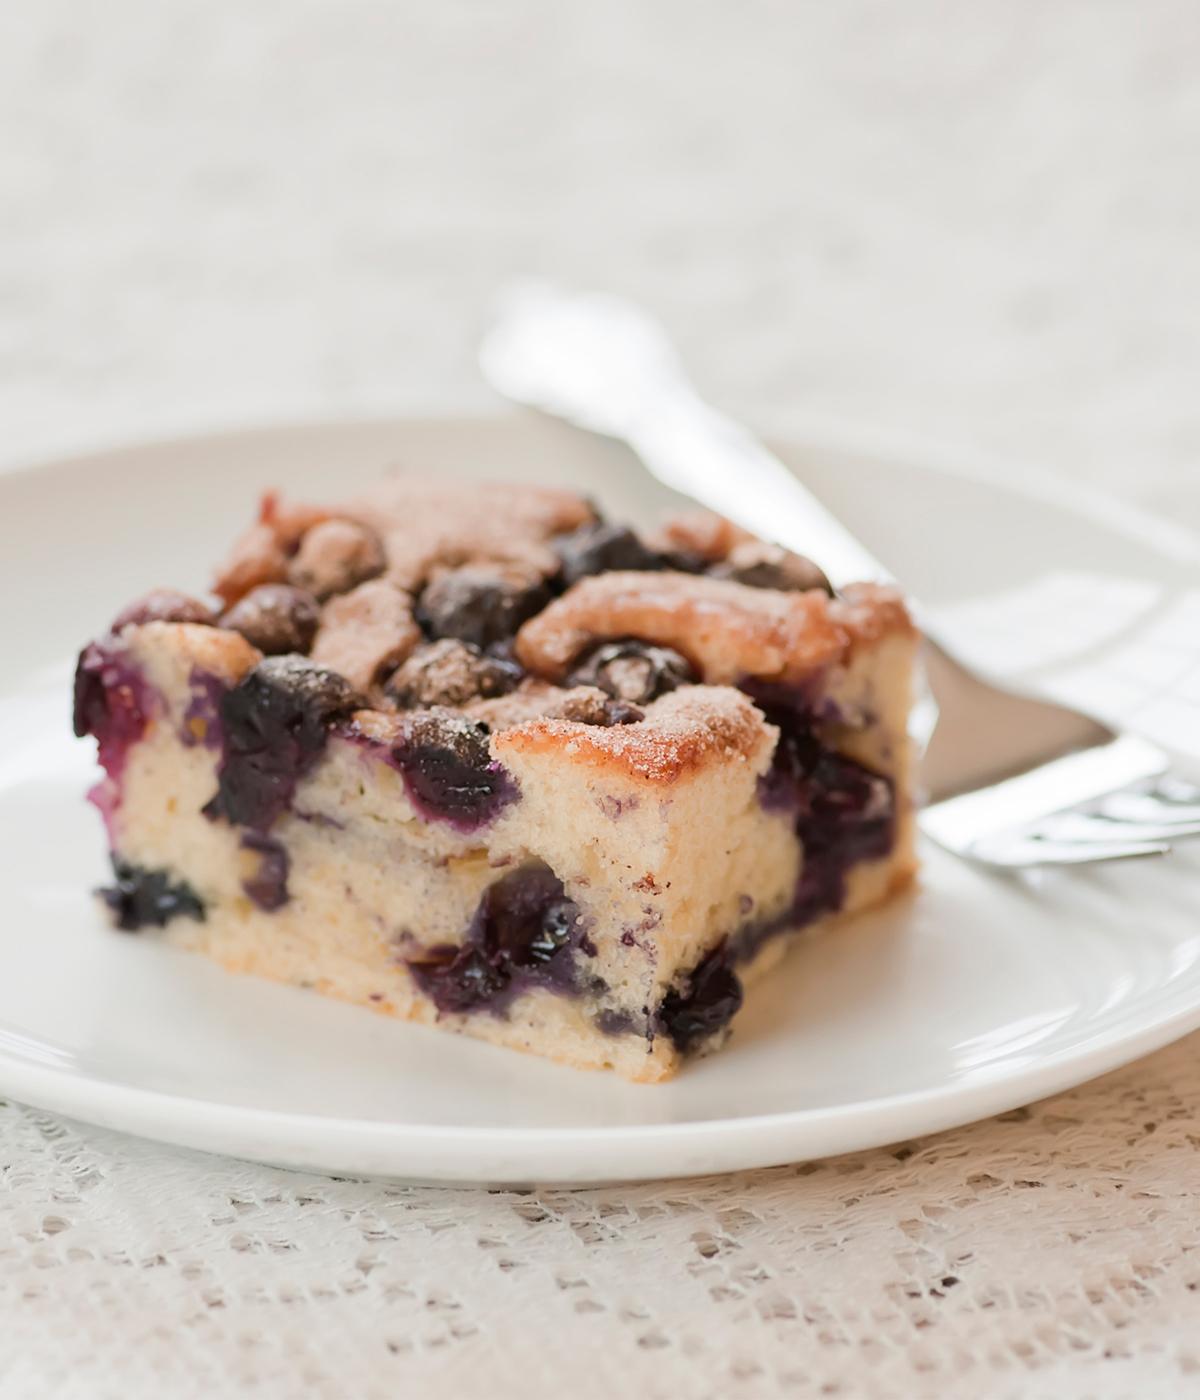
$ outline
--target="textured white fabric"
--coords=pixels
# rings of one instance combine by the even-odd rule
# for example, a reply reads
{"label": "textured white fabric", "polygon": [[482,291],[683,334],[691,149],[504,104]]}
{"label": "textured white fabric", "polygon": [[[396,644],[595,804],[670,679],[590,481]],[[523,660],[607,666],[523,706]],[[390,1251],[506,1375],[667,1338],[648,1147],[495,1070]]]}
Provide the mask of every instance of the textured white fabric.
{"label": "textured white fabric", "polygon": [[[820,414],[969,442],[1096,482],[1200,524],[1200,259],[1200,10],[1171,0],[918,0],[912,4],[691,0],[107,0],[44,0],[0,7],[0,447],[5,461],[191,427],[364,412],[490,410],[472,362],[487,293],[506,275],[531,270],[639,296],[669,323],[702,389],[734,411],[784,430]],[[1087,1400],[1200,1394],[1200,1038],[1194,1037],[1102,1081],[1015,1115],[888,1151],[724,1179],[525,1195],[330,1181],[168,1150],[6,1106],[0,1109],[0,1398],[135,1400],[212,1395],[319,1397],[1004,1397]]]}

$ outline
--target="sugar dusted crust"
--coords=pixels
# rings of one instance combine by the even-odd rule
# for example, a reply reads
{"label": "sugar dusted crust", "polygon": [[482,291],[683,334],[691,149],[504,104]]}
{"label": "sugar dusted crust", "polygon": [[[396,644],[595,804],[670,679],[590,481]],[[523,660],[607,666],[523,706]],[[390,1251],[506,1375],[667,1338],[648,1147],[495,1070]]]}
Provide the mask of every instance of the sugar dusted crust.
{"label": "sugar dusted crust", "polygon": [[897,592],[876,587],[846,605],[819,592],[785,593],[702,576],[667,573],[611,573],[584,579],[522,628],[516,642],[516,655],[529,669],[556,680],[566,674],[577,657],[598,638],[638,637],[674,648],[689,658],[709,685],[735,684],[748,676],[798,684],[827,666],[840,663],[853,643],[894,630],[913,630]]}
{"label": "sugar dusted crust", "polygon": [[80,658],[75,731],[96,735],[107,776],[92,794],[108,825],[117,882],[102,896],[121,928],[161,927],[167,940],[240,970],[315,989],[381,1012],[645,1083],[670,1078],[688,1056],[720,1047],[748,983],[768,974],[796,938],[896,896],[915,870],[907,714],[916,633],[896,591],[863,583],[830,597],[819,568],[706,512],[694,512],[643,538],[599,520],[591,504],[569,493],[513,484],[460,485],[401,474],[342,504],[290,503],[272,492],[215,576],[223,611],[163,588],[133,604]]}
{"label": "sugar dusted crust", "polygon": [[744,762],[770,753],[779,732],[764,722],[761,713],[741,692],[725,687],[694,686],[674,691],[658,699],[646,710],[644,723],[603,728],[556,719],[537,719],[500,732],[492,739],[492,753],[502,763],[519,756],[549,755],[596,771],[668,786],[686,772],[693,772],[711,763]]}
{"label": "sugar dusted crust", "polygon": [[[377,536],[385,562],[386,577],[400,588],[410,592],[420,587],[437,567],[454,567],[482,560],[512,565],[537,575],[553,573],[559,562],[547,542],[553,537],[573,530],[595,517],[591,505],[571,493],[515,483],[473,483],[470,488],[400,472],[367,491],[336,505],[320,506],[283,502],[276,491],[264,495],[258,520],[240,536],[218,569],[214,589],[228,606],[260,584],[284,582],[295,568],[293,582],[310,587],[313,577],[330,578],[339,562],[324,549],[319,560],[309,558],[306,536],[328,524],[352,522]],[[361,541],[353,542],[355,553],[364,549]]]}

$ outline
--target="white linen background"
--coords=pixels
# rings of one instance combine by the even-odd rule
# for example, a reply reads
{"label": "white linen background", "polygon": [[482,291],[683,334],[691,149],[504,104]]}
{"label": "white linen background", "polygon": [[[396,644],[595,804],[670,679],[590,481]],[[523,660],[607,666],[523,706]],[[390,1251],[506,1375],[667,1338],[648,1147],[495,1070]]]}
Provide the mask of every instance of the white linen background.
{"label": "white linen background", "polygon": [[[976,447],[1086,481],[1200,528],[1200,8],[1151,0],[867,3],[647,0],[437,1],[13,1],[0,8],[0,461],[11,465],[70,450],[206,428],[364,414],[490,412],[498,406],[473,367],[488,294],[508,274],[532,271],[637,296],[667,320],[699,385],[725,408],[775,432],[843,421]],[[1200,1390],[1200,1036],[1113,1076],[1020,1113],[904,1147],[772,1172],[574,1193],[496,1194],[322,1180],[140,1143],[7,1104],[0,1108],[0,1397],[520,1395],[1185,1396]]]}

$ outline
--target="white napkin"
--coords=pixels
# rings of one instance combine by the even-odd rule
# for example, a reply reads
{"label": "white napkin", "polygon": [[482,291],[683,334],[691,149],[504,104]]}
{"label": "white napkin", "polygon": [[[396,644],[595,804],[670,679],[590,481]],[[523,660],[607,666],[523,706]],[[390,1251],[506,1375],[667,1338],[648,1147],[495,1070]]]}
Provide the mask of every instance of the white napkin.
{"label": "white napkin", "polygon": [[1150,581],[1059,570],[1019,588],[922,610],[922,620],[951,653],[988,678],[1051,698],[1191,757],[1200,758],[1200,590],[1172,594]]}

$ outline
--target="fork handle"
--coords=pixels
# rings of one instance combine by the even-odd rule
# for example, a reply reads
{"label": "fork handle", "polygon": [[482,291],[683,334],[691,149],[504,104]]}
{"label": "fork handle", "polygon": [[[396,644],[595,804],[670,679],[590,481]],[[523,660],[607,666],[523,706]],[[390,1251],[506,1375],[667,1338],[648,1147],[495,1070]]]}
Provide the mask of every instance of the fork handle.
{"label": "fork handle", "polygon": [[687,495],[759,536],[815,559],[836,588],[854,581],[895,582],[888,570],[803,486],[787,467],[744,427],[703,402],[686,383],[679,382],[649,397],[642,411],[628,429],[626,438],[653,476],[668,487]]}

